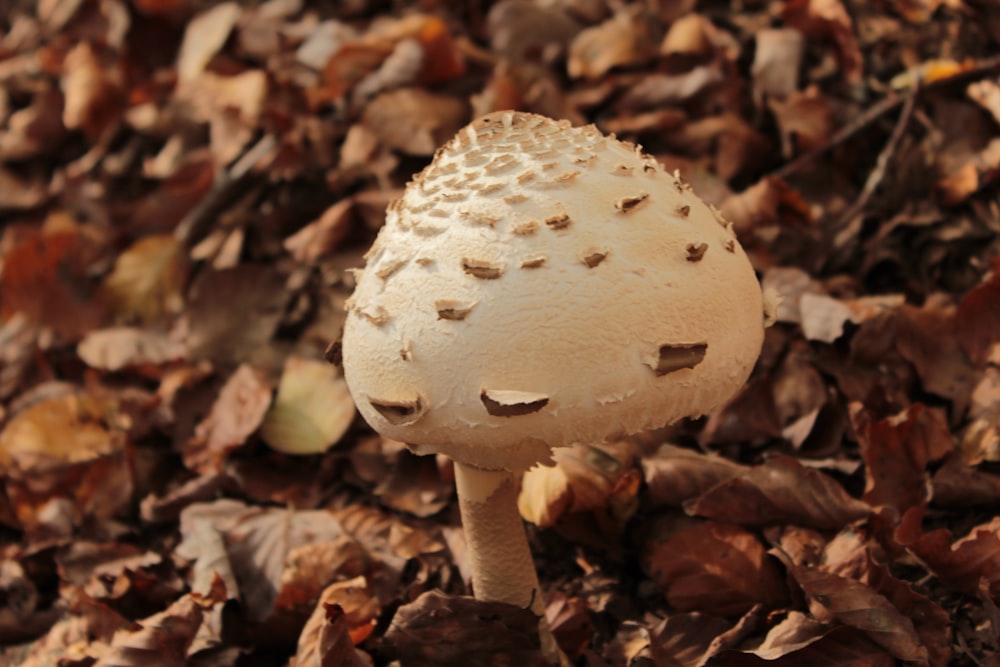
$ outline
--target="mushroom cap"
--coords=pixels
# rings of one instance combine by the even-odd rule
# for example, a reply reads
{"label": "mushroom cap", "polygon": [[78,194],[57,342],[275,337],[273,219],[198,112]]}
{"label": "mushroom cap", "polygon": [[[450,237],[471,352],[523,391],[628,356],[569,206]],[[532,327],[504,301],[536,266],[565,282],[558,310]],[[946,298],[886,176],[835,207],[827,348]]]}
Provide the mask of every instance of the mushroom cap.
{"label": "mushroom cap", "polygon": [[461,130],[388,208],[385,223],[359,271],[355,293],[349,301],[342,345],[345,378],[361,414],[377,432],[407,443],[417,453],[439,453],[482,468],[518,470],[551,460],[551,447],[618,437],[705,413],[726,400],[744,384],[760,352],[764,327],[764,302],[757,278],[729,223],[694,194],[689,186],[634,146],[603,135],[593,126],[578,128],[534,114],[506,111],[484,116]]}

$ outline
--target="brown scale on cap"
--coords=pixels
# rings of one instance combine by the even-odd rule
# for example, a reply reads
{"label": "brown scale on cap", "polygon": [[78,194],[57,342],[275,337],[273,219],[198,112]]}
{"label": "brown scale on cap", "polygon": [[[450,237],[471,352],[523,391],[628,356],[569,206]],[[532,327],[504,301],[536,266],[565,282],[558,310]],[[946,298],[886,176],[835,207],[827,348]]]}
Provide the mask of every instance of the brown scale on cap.
{"label": "brown scale on cap", "polygon": [[622,213],[628,213],[634,210],[642,204],[647,201],[649,197],[649,193],[642,192],[636,195],[624,197],[615,200],[614,205],[615,209]]}
{"label": "brown scale on cap", "polygon": [[708,243],[689,243],[686,248],[687,255],[686,256],[687,261],[692,262],[698,262],[702,260],[708,248]]}
{"label": "brown scale on cap", "polygon": [[490,280],[498,279],[503,275],[504,269],[503,265],[497,263],[484,260],[479,260],[464,258],[462,260],[462,268],[465,273],[479,279]]}
{"label": "brown scale on cap", "polygon": [[590,249],[590,250],[585,251],[584,255],[581,257],[581,261],[589,268],[593,268],[599,265],[607,258],[609,251],[605,250]]}
{"label": "brown scale on cap", "polygon": [[692,369],[704,359],[707,349],[707,343],[697,343],[695,344],[667,344],[660,346],[656,365],[650,367],[657,376],[663,376],[673,372],[685,369]]}
{"label": "brown scale on cap", "polygon": [[545,219],[545,224],[553,230],[562,230],[568,228],[573,222],[567,213],[561,213]]}
{"label": "brown scale on cap", "polygon": [[404,400],[393,400],[368,398],[369,405],[390,423],[397,426],[413,424],[422,417],[426,409],[421,398],[418,396],[412,399]]}

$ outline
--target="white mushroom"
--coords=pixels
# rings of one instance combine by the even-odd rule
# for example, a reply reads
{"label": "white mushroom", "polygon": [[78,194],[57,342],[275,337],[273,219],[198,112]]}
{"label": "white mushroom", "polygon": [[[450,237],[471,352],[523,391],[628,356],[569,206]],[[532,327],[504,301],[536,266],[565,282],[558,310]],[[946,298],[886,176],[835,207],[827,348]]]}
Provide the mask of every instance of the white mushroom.
{"label": "white mushroom", "polygon": [[[516,507],[516,480],[513,473],[550,460],[550,448],[633,433],[708,412],[743,386],[762,348],[765,306],[755,273],[729,227],[682,182],[633,146],[601,135],[593,126],[578,128],[525,112],[496,112],[471,123],[436,154],[433,162],[409,184],[399,204],[390,207],[377,241],[378,257],[420,256],[425,262],[392,263],[360,275],[342,336],[345,377],[362,415],[379,433],[406,442],[417,453],[442,453],[455,460],[459,498],[473,566],[473,585],[476,596],[543,610],[538,583]],[[435,235],[420,235],[428,211],[439,211],[433,223],[444,231]],[[412,356],[403,359],[399,353],[401,337],[410,341]],[[453,204],[455,187],[474,188]]]}

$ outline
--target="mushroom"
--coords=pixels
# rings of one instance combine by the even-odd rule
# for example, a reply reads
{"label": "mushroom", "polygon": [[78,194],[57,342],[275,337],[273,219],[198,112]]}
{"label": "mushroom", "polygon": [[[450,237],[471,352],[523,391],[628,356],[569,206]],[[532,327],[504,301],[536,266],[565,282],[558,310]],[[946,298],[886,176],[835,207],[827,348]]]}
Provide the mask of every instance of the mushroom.
{"label": "mushroom", "polygon": [[[434,161],[408,184],[401,199],[391,206],[349,303],[341,347],[345,378],[361,414],[376,431],[406,443],[416,454],[441,453],[455,461],[456,484],[471,563],[474,596],[544,611],[541,591],[516,502],[518,472],[550,461],[553,447],[618,437],[705,413],[728,399],[745,383],[761,350],[766,312],[774,311],[729,224],[686,185],[633,145],[604,136],[593,126],[578,128],[534,114],[506,111],[489,114],[468,125],[435,154]],[[419,231],[430,223],[442,231],[430,236]],[[429,261],[399,263],[410,255]]]}

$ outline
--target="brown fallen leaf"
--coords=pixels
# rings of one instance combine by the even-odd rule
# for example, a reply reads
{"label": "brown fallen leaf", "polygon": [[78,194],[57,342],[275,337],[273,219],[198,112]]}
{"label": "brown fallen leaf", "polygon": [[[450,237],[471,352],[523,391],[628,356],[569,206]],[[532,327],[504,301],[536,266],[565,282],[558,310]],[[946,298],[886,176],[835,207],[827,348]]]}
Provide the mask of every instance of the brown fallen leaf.
{"label": "brown fallen leaf", "polygon": [[221,50],[240,17],[241,9],[236,2],[222,2],[195,16],[187,22],[176,64],[178,77],[182,81],[192,81],[204,72],[212,58]]}
{"label": "brown fallen leaf", "polygon": [[430,517],[442,511],[449,503],[453,495],[454,485],[453,481],[442,476],[433,457],[416,456],[407,450],[400,450],[391,465],[381,478],[372,493],[385,505],[395,510],[406,512],[417,517]]}
{"label": "brown fallen leaf", "polygon": [[286,238],[284,242],[285,249],[298,261],[312,264],[325,255],[334,251],[350,230],[352,221],[351,210],[354,204],[353,199],[347,198],[339,201],[330,207],[316,220],[306,225],[296,233]]}
{"label": "brown fallen leaf", "polygon": [[316,510],[293,510],[263,507],[253,507],[234,500],[223,499],[210,503],[197,503],[189,506],[181,513],[180,530],[182,541],[176,549],[187,560],[197,561],[204,556],[217,557],[217,553],[204,551],[205,547],[198,539],[197,524],[206,523],[223,535],[226,553],[234,575],[240,587],[241,596],[251,620],[262,621],[271,614],[281,586],[287,556],[293,549],[311,542],[333,541],[344,534],[343,527],[331,512]]}
{"label": "brown fallen leaf", "polygon": [[940,528],[927,533],[923,532],[921,524],[925,511],[922,507],[913,507],[905,513],[894,535],[897,542],[906,548],[925,564],[929,570],[952,587],[974,596],[978,590],[981,581],[985,582],[993,599],[1000,600],[1000,518],[978,525],[963,537],[955,540],[948,529]]}
{"label": "brown fallen leaf", "polygon": [[817,569],[798,566],[785,558],[786,566],[812,604],[842,623],[863,631],[873,641],[901,660],[926,662],[928,658],[927,649],[922,645],[911,620],[898,609],[887,599],[861,582]]}
{"label": "brown fallen leaf", "polygon": [[469,117],[469,106],[459,98],[427,91],[421,88],[401,88],[377,96],[366,106],[362,116],[362,123],[377,136],[386,146],[411,155],[429,156],[445,141],[456,133]]}
{"label": "brown fallen leaf", "polygon": [[126,368],[142,370],[153,369],[185,358],[187,351],[183,344],[158,331],[128,327],[115,327],[90,331],[77,346],[77,354],[91,368],[115,372]]}
{"label": "brown fallen leaf", "polygon": [[984,363],[992,347],[1000,344],[1000,268],[1000,258],[995,258],[989,272],[981,283],[969,290],[962,298],[955,313],[957,334],[960,344],[973,362]]}
{"label": "brown fallen leaf", "polygon": [[195,594],[188,594],[180,598],[164,611],[139,621],[137,630],[121,630],[116,633],[107,652],[95,663],[95,667],[185,667],[188,663],[188,653],[206,617],[206,613],[215,605],[224,601],[224,594],[217,593],[207,597]]}
{"label": "brown fallen leaf", "polygon": [[289,667],[324,667],[335,664],[339,667],[367,667],[373,664],[369,657],[356,649],[350,635],[348,612],[337,602],[323,601],[317,607],[306,623],[299,637],[296,653],[289,661]]}
{"label": "brown fallen leaf", "polygon": [[30,532],[46,532],[56,535],[68,535],[85,520],[107,519],[121,512],[130,501],[133,488],[131,452],[127,444],[118,403],[113,397],[93,395],[78,389],[37,403],[15,414],[6,424],[0,435],[0,479],[4,479],[8,498],[21,528]]}
{"label": "brown fallen leaf", "polygon": [[777,224],[782,225],[808,223],[812,222],[812,215],[808,204],[803,197],[784,181],[776,177],[768,176],[745,190],[726,198],[720,209],[725,218],[733,223],[736,232],[741,238],[764,226]]}
{"label": "brown fallen leaf", "polygon": [[887,505],[893,507],[901,514],[911,507],[925,504],[930,494],[929,476],[927,470],[929,464],[939,461],[955,450],[946,415],[940,410],[916,403],[897,415],[880,420],[856,402],[851,407],[852,425],[858,440],[865,465],[866,486],[863,498],[872,506]]}
{"label": "brown fallen leaf", "polygon": [[[20,312],[32,323],[51,330],[58,344],[74,342],[91,330],[100,327],[106,319],[106,308],[91,277],[93,266],[100,259],[101,249],[77,229],[47,233],[40,233],[33,230],[4,254],[0,283],[3,298],[0,302],[0,320],[6,321]],[[0,172],[0,191],[6,189]]]}
{"label": "brown fallen leaf", "polygon": [[732,622],[717,617],[695,612],[671,614],[649,632],[651,654],[657,667],[701,667],[714,639],[732,628]]}
{"label": "brown fallen leaf", "polygon": [[772,98],[768,100],[768,106],[774,115],[780,131],[783,156],[788,160],[795,155],[823,145],[828,141],[834,129],[833,109],[828,99],[817,86],[811,86],[803,91],[794,91],[783,98]]}
{"label": "brown fallen leaf", "polygon": [[244,262],[235,267],[218,271],[203,270],[189,290],[187,307],[178,330],[187,334],[185,338],[192,358],[209,360],[242,362],[251,357],[270,341],[279,323],[289,297],[282,275],[273,267]]}
{"label": "brown fallen leaf", "polygon": [[257,370],[244,363],[227,380],[205,419],[196,427],[194,435],[183,447],[184,465],[194,471],[204,474],[218,472],[231,452],[243,446],[249,437],[261,426],[271,402],[271,387]]}
{"label": "brown fallen leaf", "polygon": [[841,485],[823,473],[806,468],[794,458],[776,454],[763,465],[753,467],[742,475],[720,484],[685,504],[686,511],[691,514],[744,525],[793,524],[827,530],[836,530],[851,522],[868,516],[872,510],[869,505],[851,497]]}
{"label": "brown fallen leaf", "polygon": [[466,597],[449,596],[437,591],[428,591],[412,602],[399,607],[383,639],[382,646],[387,657],[400,659],[403,666],[480,667],[502,664],[516,664],[525,667],[543,667],[546,663],[542,657],[538,633],[538,619],[531,611],[503,603],[481,601]]}
{"label": "brown fallen leaf", "polygon": [[841,72],[848,83],[858,83],[864,74],[864,60],[860,50],[851,17],[841,0],[791,0],[782,7],[781,12],[782,19],[790,26],[796,28],[808,36],[832,43]]}
{"label": "brown fallen leaf", "polygon": [[643,570],[663,591],[670,606],[681,611],[695,611],[722,616],[738,616],[760,602],[770,609],[780,606],[786,598],[787,593],[780,570],[755,535],[736,525],[714,521],[702,521],[680,516],[670,516],[656,523],[646,540],[641,559]]}
{"label": "brown fallen leaf", "polygon": [[[798,667],[807,665],[811,667],[891,667],[898,663],[895,658],[861,632],[846,626],[830,628],[812,626],[816,622],[792,611],[787,621],[775,627],[759,648],[746,651],[727,650],[717,654],[697,667]],[[796,624],[791,629],[785,624]]]}
{"label": "brown fallen leaf", "polygon": [[654,456],[642,458],[642,467],[650,500],[653,504],[680,507],[686,502],[696,498],[719,484],[726,482],[747,472],[750,468],[713,454],[705,454],[671,445],[662,445]]}
{"label": "brown fallen leaf", "polygon": [[370,566],[370,557],[359,542],[350,536],[345,535],[330,541],[308,543],[291,549],[286,558],[285,568],[281,577],[281,584],[275,604],[276,609],[295,609],[314,604],[326,586],[341,578],[355,578],[365,573]]}
{"label": "brown fallen leaf", "polygon": [[1000,502],[1000,475],[970,467],[958,457],[951,457],[935,472],[931,479],[933,505],[948,508],[967,508],[993,505]]}
{"label": "brown fallen leaf", "polygon": [[799,73],[805,47],[805,39],[801,32],[793,28],[768,28],[757,31],[755,35],[756,47],[754,51],[754,59],[751,69],[753,76],[755,94],[759,99],[765,96],[782,98],[786,97],[798,89]]}
{"label": "brown fallen leaf", "polygon": [[627,494],[630,487],[622,482],[632,466],[634,453],[627,443],[610,443],[599,445],[578,445],[553,450],[554,466],[535,466],[524,474],[518,500],[518,506],[523,519],[542,527],[552,526],[565,514],[598,510],[607,507],[614,502],[621,502],[624,498],[612,499],[616,495]]}
{"label": "brown fallen leaf", "polygon": [[653,58],[658,51],[651,29],[651,23],[635,13],[624,9],[599,25],[584,30],[577,34],[570,45],[567,61],[567,72],[571,78],[597,79],[616,67],[629,67],[643,64]]}
{"label": "brown fallen leaf", "polygon": [[541,5],[523,0],[502,0],[492,6],[487,17],[487,29],[491,50],[498,55],[515,62],[529,60],[540,55],[544,62],[551,62],[565,53],[572,40],[582,28],[581,24],[567,12],[567,8],[557,5]]}

